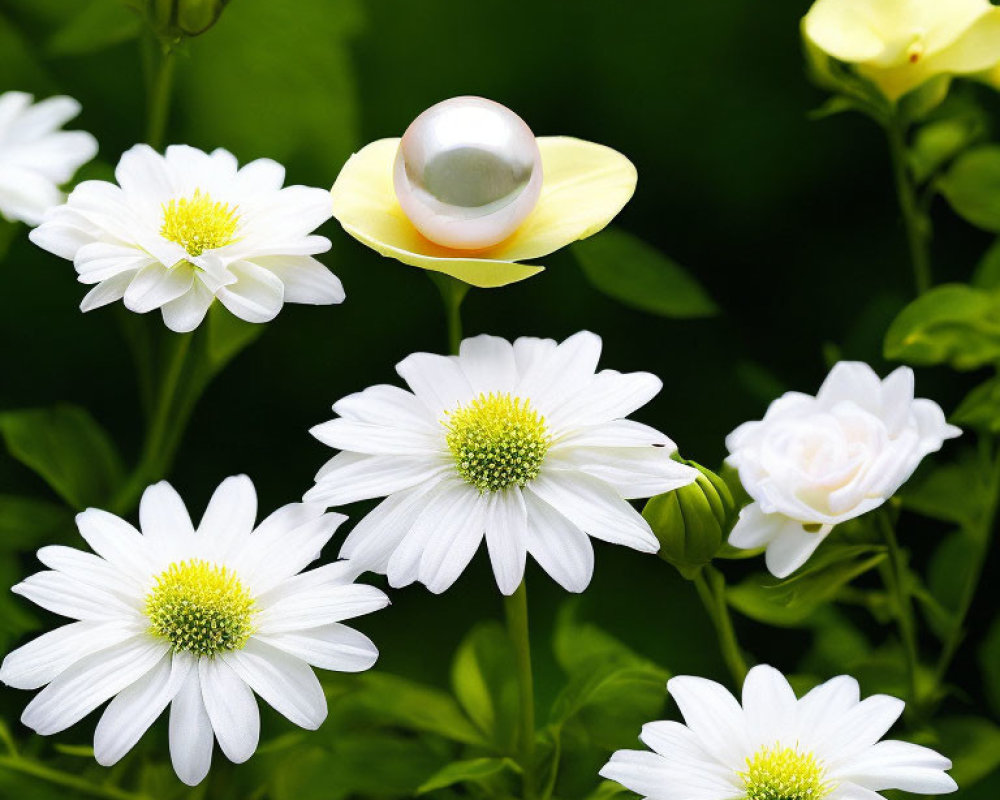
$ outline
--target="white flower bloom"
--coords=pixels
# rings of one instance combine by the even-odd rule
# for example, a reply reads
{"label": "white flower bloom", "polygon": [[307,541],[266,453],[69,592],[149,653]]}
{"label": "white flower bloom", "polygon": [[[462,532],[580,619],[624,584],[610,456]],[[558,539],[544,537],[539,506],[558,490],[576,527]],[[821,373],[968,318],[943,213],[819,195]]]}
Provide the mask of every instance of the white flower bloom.
{"label": "white flower bloom", "polygon": [[312,256],[330,249],[330,240],[311,233],[333,214],[328,191],[300,186],[283,187],[284,168],[272,160],[260,159],[239,168],[235,156],[220,148],[209,154],[188,146],[170,146],[163,157],[145,145],[137,145],[123,155],[115,171],[118,184],[87,180],[75,188],[64,205],[50,210],[41,226],[30,233],[34,243],[73,262],[82,284],[95,284],[80,306],[86,312],[123,298],[127,308],[141,314],[160,308],[166,325],[173,331],[186,332],[198,327],[215,297],[238,318],[259,324],[275,318],[284,303],[331,304],[343,302],[344,292],[340,281]]}
{"label": "white flower bloom", "polygon": [[581,592],[589,583],[593,569],[593,551],[588,535],[650,553],[659,548],[650,527],[626,500],[656,495],[693,482],[699,473],[670,459],[676,447],[669,438],[649,427],[624,418],[658,394],[662,382],[650,373],[595,372],[602,346],[600,337],[583,331],[558,344],[550,339],[520,338],[513,343],[487,335],[464,340],[458,357],[416,353],[396,365],[411,391],[383,384],[339,400],[332,408],[340,416],[311,430],[321,442],[343,451],[323,466],[305,500],[334,506],[376,497],[388,498],[356,526],[343,545],[340,556],[387,576],[396,588],[420,581],[436,594],[450,587],[469,563],[484,536],[500,591],[511,595],[522,581],[527,552],[568,591]]}
{"label": "white flower bloom", "polygon": [[180,496],[165,482],[148,487],[140,504],[141,533],[122,519],[94,508],[77,515],[78,530],[97,555],[62,546],[42,547],[37,556],[50,569],[31,576],[12,589],[47,610],[77,620],[36,639],[8,655],[0,668],[0,680],[18,689],[42,689],[23,711],[22,722],[44,736],[64,731],[112,697],[96,728],[94,748],[97,761],[106,767],[122,759],[169,704],[170,757],[180,779],[191,786],[201,781],[209,770],[215,738],[228,759],[240,763],[252,756],[259,739],[259,716],[255,693],[296,725],[315,730],[327,716],[325,695],[310,666],[343,672],[369,669],[378,656],[371,640],[340,622],[382,608],[389,600],[375,587],[352,584],[358,572],[349,562],[333,563],[299,574],[316,557],[345,517],[308,504],[291,504],[280,508],[253,529],[258,503],[252,482],[244,475],[225,480],[215,492],[196,531]]}
{"label": "white flower bloom", "polygon": [[667,685],[686,722],[657,721],[644,725],[640,739],[655,752],[624,750],[616,752],[599,773],[650,800],[774,800],[782,797],[797,800],[879,800],[879,791],[893,789],[925,794],[941,794],[958,789],[953,779],[945,773],[952,763],[935,751],[906,741],[880,740],[902,713],[904,702],[886,695],[875,695],[860,701],[859,683],[849,676],[837,676],[797,699],[785,678],[774,668],[762,665],[751,669],[742,688],[742,705],[720,684],[698,677],[682,676],[671,679]]}
{"label": "white flower bloom", "polygon": [[97,141],[91,134],[81,131],[61,131],[61,126],[81,112],[77,100],[63,96],[52,97],[34,104],[32,95],[16,91],[0,93],[0,215],[12,221],[20,221],[33,225],[39,224],[47,210],[62,203],[65,197],[58,188],[69,181],[77,170],[96,155],[98,148]]}
{"label": "white flower bloom", "polygon": [[785,577],[803,565],[836,524],[855,518],[880,506],[900,488],[927,454],[940,450],[944,440],[958,436],[962,431],[946,423],[941,407],[929,399],[914,399],[914,375],[909,367],[898,368],[883,381],[865,363],[841,362],[834,367],[815,397],[791,391],[772,403],[762,421],[744,423],[727,437],[728,463],[737,468],[743,485],[754,502],[743,509],[728,542],[743,550],[766,546],[766,564],[775,577]]}

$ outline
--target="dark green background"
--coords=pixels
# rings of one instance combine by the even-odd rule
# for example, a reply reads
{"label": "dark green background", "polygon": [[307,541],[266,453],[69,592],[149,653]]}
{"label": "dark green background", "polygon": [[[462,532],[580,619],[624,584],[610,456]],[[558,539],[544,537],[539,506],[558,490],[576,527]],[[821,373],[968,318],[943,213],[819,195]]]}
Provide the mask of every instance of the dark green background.
{"label": "dark green background", "polygon": [[[543,259],[547,272],[510,288],[472,291],[464,307],[466,332],[563,337],[585,327],[605,338],[604,365],[622,370],[650,370],[664,379],[664,392],[635,416],[669,433],[687,457],[715,466],[724,455],[724,437],[737,423],[759,416],[776,393],[789,387],[814,392],[827,369],[823,347],[836,343],[846,357],[866,359],[884,374],[880,339],[894,313],[910,296],[912,284],[881,131],[859,115],[812,122],[807,115],[825,99],[803,73],[798,24],[809,3],[780,0],[471,3],[465,0],[234,0],[217,27],[186,46],[181,56],[169,141],[231,149],[241,161],[269,155],[288,165],[289,181],[329,187],[347,156],[371,139],[399,135],[422,109],[449,96],[478,93],[511,106],[540,134],[568,134],[604,143],[630,156],[639,170],[639,188],[618,222],[688,267],[724,310],[719,318],[691,321],[663,319],[626,308],[592,290],[568,252]],[[244,471],[256,481],[263,510],[298,499],[330,452],[307,434],[337,398],[373,383],[397,381],[392,365],[413,350],[442,351],[446,341],[437,291],[422,271],[379,257],[345,235],[333,221],[323,230],[334,242],[324,261],[342,278],[349,298],[341,307],[286,307],[262,338],[211,387],[199,407],[170,478],[197,514],[220,479]],[[131,458],[138,447],[141,421],[130,358],[110,308],[84,316],[72,266],[30,245],[22,230],[0,268],[0,408],[20,408],[69,401],[89,408]],[[94,53],[66,54],[52,34],[80,4],[74,0],[0,0],[0,88],[69,93],[85,106],[77,125],[96,134],[107,165],[143,136],[142,88],[134,40]],[[583,601],[583,613],[673,671],[725,677],[708,622],[690,586],[657,558],[598,543],[595,578]],[[443,684],[450,652],[474,621],[502,612],[482,553],[452,590],[438,598],[419,587],[392,593],[393,607],[359,624],[382,648],[380,668]],[[936,278],[966,279],[989,240],[937,205]],[[543,695],[557,680],[543,634],[565,594],[534,566],[528,575]],[[756,657],[790,672],[808,645],[808,634],[769,629],[739,620],[739,634]],[[926,369],[918,374],[918,392],[952,409],[973,381]],[[42,482],[4,457],[0,464],[1,490],[49,496]],[[906,516],[899,536],[923,559],[943,530]],[[996,613],[994,557],[974,617],[973,642]],[[955,674],[972,699],[981,697],[972,646]],[[2,690],[5,717],[13,721],[29,695]],[[88,722],[60,738],[85,744],[92,733]],[[982,91],[996,121],[1000,103]],[[22,572],[34,571],[37,562],[25,554]]]}

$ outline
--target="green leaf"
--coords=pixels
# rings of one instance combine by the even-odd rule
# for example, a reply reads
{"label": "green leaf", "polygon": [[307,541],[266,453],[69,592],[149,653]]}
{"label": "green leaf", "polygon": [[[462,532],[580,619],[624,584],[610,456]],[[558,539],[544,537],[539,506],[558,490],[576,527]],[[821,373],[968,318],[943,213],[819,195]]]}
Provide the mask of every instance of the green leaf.
{"label": "green leaf", "polygon": [[719,313],[719,309],[696,280],[686,273],[683,268],[649,245],[621,229],[609,228],[599,234],[572,246],[572,250],[590,283],[601,292],[633,308],[672,318],[692,318],[713,316]]}
{"label": "green leaf", "polygon": [[92,0],[84,3],[77,3],[65,22],[50,37],[46,46],[47,53],[52,56],[74,56],[94,53],[137,37],[142,29],[142,21],[138,13],[120,0]]}
{"label": "green leaf", "polygon": [[980,466],[972,450],[964,450],[956,462],[945,464],[937,464],[922,469],[904,486],[899,495],[905,508],[931,518],[971,528],[979,518],[986,502],[986,489]]}
{"label": "green leaf", "polygon": [[1000,238],[998,238],[984,255],[978,265],[972,281],[973,285],[981,289],[992,290],[1000,289]]}
{"label": "green leaf", "polygon": [[968,120],[959,118],[947,118],[933,121],[921,127],[916,133],[910,153],[911,167],[918,183],[923,183],[932,177],[978,137],[982,130],[981,126],[971,127]]}
{"label": "green leaf", "polygon": [[1000,232],[1000,145],[983,145],[965,153],[957,159],[948,172],[939,182],[939,188],[957,213],[972,224],[989,231]]}
{"label": "green leaf", "polygon": [[573,675],[583,671],[590,671],[594,664],[610,664],[632,666],[655,666],[648,660],[638,655],[614,637],[591,623],[581,622],[576,618],[580,601],[573,599],[565,602],[558,614],[555,627],[553,647],[558,664],[566,673]]}
{"label": "green leaf", "polygon": [[1000,294],[958,284],[947,284],[935,288],[921,296],[903,309],[893,322],[885,338],[884,351],[887,358],[918,365],[929,365],[946,363],[959,370],[969,370],[1000,360]]}
{"label": "green leaf", "polygon": [[452,683],[454,692],[464,710],[476,725],[501,752],[514,752],[519,714],[519,689],[516,678],[515,653],[505,629],[497,623],[485,623],[473,629],[458,648],[452,666]]}
{"label": "green leaf", "polygon": [[511,758],[491,758],[486,757],[453,762],[445,766],[431,777],[418,788],[417,794],[425,794],[429,792],[459,784],[484,782],[505,772],[520,773],[520,768]]}
{"label": "green leaf", "polygon": [[52,544],[69,540],[76,531],[72,515],[62,506],[31,498],[8,495],[0,495],[0,552],[5,551],[30,550],[45,544]]}
{"label": "green leaf", "polygon": [[119,457],[107,433],[84,409],[73,406],[58,406],[51,408],[8,412],[0,414],[0,431],[12,456],[35,472],[72,507],[77,509],[106,505],[122,481],[124,472]]}
{"label": "green leaf", "polygon": [[978,560],[981,547],[975,537],[961,530],[945,538],[937,547],[931,559],[927,574],[927,590],[934,602],[917,593],[917,598],[923,603],[930,626],[940,638],[944,638],[952,632],[956,623],[955,614],[960,606],[965,586],[973,576],[973,564]]}
{"label": "green leaf", "polygon": [[604,781],[600,785],[594,792],[587,796],[586,800],[617,800],[624,797],[635,797],[632,793],[619,784],[611,781]]}
{"label": "green leaf", "polygon": [[[960,426],[972,428],[983,432],[996,433],[1000,432],[1000,378],[993,378],[974,388],[963,400],[952,416],[952,422]],[[956,495],[956,501],[960,500],[964,501],[964,497]]]}
{"label": "green leaf", "polygon": [[978,655],[985,690],[994,712],[1000,715],[1000,617],[997,617],[992,624],[980,647]]}

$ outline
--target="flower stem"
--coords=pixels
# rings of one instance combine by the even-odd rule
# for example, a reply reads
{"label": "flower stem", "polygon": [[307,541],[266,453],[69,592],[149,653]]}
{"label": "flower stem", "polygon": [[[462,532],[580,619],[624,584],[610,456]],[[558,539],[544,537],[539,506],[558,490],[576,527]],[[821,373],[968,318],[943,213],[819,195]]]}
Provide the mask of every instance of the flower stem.
{"label": "flower stem", "polygon": [[965,635],[965,622],[980,582],[984,565],[994,534],[994,528],[1000,497],[1000,448],[994,438],[983,435],[979,442],[983,472],[989,476],[987,500],[974,537],[977,545],[955,614],[953,626],[947,636],[935,668],[935,688],[942,683]]}
{"label": "flower stem", "polygon": [[917,682],[919,659],[915,618],[911,598],[911,593],[907,584],[905,560],[897,539],[893,525],[884,510],[875,511],[875,516],[888,552],[888,559],[880,567],[884,584],[893,604],[904,652],[907,674],[908,696],[908,707],[919,713],[921,705]]}
{"label": "flower stem", "polygon": [[449,352],[457,355],[461,343],[462,337],[461,305],[469,289],[469,285],[450,276],[440,273],[431,272],[428,273],[439,289],[445,309],[448,330]]}
{"label": "flower stem", "polygon": [[693,580],[698,593],[715,629],[721,653],[737,689],[741,688],[747,673],[747,667],[733,627],[725,595],[725,577],[720,571],[711,566],[707,566],[697,573]]}
{"label": "flower stem", "polygon": [[156,150],[161,150],[165,142],[169,113],[175,61],[175,43],[166,41],[158,41],[153,46],[153,71],[149,87],[146,139],[148,144]]}
{"label": "flower stem", "polygon": [[900,123],[895,119],[886,124],[886,130],[899,203],[906,231],[917,294],[922,294],[931,288],[933,282],[930,252],[930,244],[932,229],[929,217],[921,208],[917,195],[917,191],[908,162],[905,131]]}
{"label": "flower stem", "polygon": [[96,784],[74,775],[47,766],[22,756],[5,756],[0,756],[0,768],[31,776],[74,791],[84,795],[112,800],[151,800],[147,795],[129,792],[110,785]]}
{"label": "flower stem", "polygon": [[519,762],[523,772],[523,800],[536,800],[537,794],[534,760],[535,722],[534,695],[528,617],[526,578],[511,596],[504,598],[505,610],[508,632],[515,650],[520,702]]}
{"label": "flower stem", "polygon": [[184,428],[184,414],[179,413],[178,392],[194,333],[180,334],[171,334],[169,353],[139,462],[129,480],[115,499],[113,506],[118,513],[125,513],[132,508],[147,485],[163,477],[169,468]]}

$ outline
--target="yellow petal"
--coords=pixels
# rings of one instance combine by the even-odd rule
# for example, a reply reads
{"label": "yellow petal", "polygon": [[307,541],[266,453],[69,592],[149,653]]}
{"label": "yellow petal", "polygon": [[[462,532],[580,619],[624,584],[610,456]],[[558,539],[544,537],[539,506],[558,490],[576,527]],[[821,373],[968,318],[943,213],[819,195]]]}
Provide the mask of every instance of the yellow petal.
{"label": "yellow petal", "polygon": [[421,235],[409,221],[397,201],[392,181],[392,170],[399,139],[384,139],[371,143],[349,159],[332,188],[334,215],[349,234],[386,256],[417,267],[442,272],[477,287],[497,287],[525,279],[541,271],[542,267],[512,262],[541,257],[600,230],[614,218],[635,191],[636,170],[626,157],[607,147],[567,137],[539,137],[538,142],[542,157],[543,185],[538,205],[512,236],[495,246],[476,251],[463,251],[437,245]]}
{"label": "yellow petal", "polygon": [[839,60],[852,63],[860,63],[878,59],[888,47],[888,32],[893,27],[895,20],[888,10],[887,3],[876,0],[817,0],[804,19],[804,30],[807,37],[825,52]]}
{"label": "yellow petal", "polygon": [[996,64],[1000,53],[1000,8],[989,6],[985,13],[981,14],[964,32],[947,47],[937,52],[927,59],[926,69],[936,74],[946,73],[965,74],[982,71]]}

